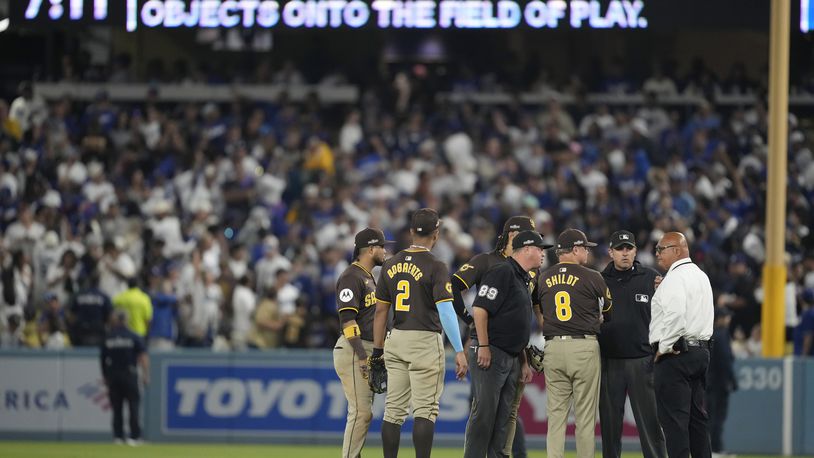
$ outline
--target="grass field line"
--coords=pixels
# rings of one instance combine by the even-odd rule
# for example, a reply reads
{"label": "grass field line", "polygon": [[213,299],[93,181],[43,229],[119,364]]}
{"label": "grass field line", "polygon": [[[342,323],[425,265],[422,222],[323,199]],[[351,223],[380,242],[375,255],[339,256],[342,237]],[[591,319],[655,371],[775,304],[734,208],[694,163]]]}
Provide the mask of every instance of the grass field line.
{"label": "grass field line", "polygon": [[[139,447],[93,442],[32,442],[0,441],[0,455],[4,458],[115,458],[138,457],[177,458],[285,458],[326,458],[340,456],[341,446],[310,446],[239,444],[183,444],[147,443]],[[463,451],[459,448],[435,448],[432,455],[435,458],[461,458]],[[370,446],[363,451],[364,458],[382,457],[379,446]],[[542,458],[546,456],[545,451],[532,449],[528,451],[531,458]],[[410,447],[402,447],[400,455],[408,458],[415,455]],[[776,455],[737,455],[741,458],[770,458]],[[623,453],[623,458],[639,458],[641,453]],[[569,458],[576,457],[574,452],[565,455]],[[601,453],[595,455],[600,458]]]}

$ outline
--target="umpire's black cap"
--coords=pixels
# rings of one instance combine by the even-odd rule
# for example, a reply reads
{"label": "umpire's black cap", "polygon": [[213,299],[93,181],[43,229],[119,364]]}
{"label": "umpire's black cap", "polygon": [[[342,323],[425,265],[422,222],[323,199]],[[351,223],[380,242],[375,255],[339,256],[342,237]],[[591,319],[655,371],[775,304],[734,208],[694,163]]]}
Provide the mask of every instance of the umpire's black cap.
{"label": "umpire's black cap", "polygon": [[382,231],[371,228],[365,228],[356,234],[355,239],[355,246],[357,250],[373,246],[383,246],[387,243],[394,243],[394,242],[386,239]]}
{"label": "umpire's black cap", "polygon": [[553,245],[547,244],[544,241],[542,235],[535,231],[531,230],[524,230],[515,236],[512,242],[512,246],[513,250],[517,250],[527,246],[534,246],[546,249],[553,247]]}
{"label": "umpire's black cap", "polygon": [[620,230],[613,233],[610,238],[610,249],[616,249],[625,245],[628,245],[634,248],[636,247],[636,243],[634,235],[630,232],[626,230]]}
{"label": "umpire's black cap", "polygon": [[410,228],[414,230],[419,235],[427,236],[440,227],[441,221],[437,211],[430,208],[422,208],[415,211],[412,216]]}
{"label": "umpire's black cap", "polygon": [[557,249],[569,249],[576,246],[593,247],[597,246],[596,243],[588,241],[586,236],[582,231],[575,229],[567,229],[558,236],[557,243]]}
{"label": "umpire's black cap", "polygon": [[527,216],[513,216],[506,221],[503,227],[503,233],[506,234],[510,232],[517,231],[524,231],[528,230],[530,231],[535,229],[535,225],[533,220]]}

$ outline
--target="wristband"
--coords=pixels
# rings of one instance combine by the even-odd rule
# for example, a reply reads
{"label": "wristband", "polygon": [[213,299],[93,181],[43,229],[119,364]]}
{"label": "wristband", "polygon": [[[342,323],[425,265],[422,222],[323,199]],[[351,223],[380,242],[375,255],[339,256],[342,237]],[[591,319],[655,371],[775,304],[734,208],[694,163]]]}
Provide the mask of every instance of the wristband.
{"label": "wristband", "polygon": [[383,356],[383,349],[381,348],[374,348],[371,356],[373,358],[378,358],[382,356]]}
{"label": "wristband", "polygon": [[361,334],[360,328],[357,323],[352,325],[348,326],[343,329],[343,335],[349,340],[353,338],[359,337]]}

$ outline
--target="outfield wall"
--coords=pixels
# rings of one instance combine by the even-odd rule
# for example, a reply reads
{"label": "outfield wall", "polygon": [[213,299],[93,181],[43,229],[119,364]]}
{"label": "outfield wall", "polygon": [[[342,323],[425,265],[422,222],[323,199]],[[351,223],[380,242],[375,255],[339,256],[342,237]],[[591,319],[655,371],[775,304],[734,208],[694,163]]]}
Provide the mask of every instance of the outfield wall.
{"label": "outfield wall", "polygon": [[[340,382],[334,372],[330,351],[284,351],[225,354],[185,350],[177,352],[151,355],[151,381],[144,391],[144,422],[146,439],[155,442],[183,441],[240,442],[341,443],[346,404]],[[92,350],[74,350],[63,352],[29,351],[0,351],[0,438],[68,440],[110,440],[110,410],[99,369],[98,354]],[[725,435],[726,447],[735,453],[814,454],[814,434],[803,434],[814,429],[814,361],[788,359],[782,360],[751,359],[737,362],[736,370],[741,390],[732,395]],[[436,442],[462,446],[469,405],[469,382],[458,382],[448,370],[436,430]],[[531,448],[544,446],[547,416],[544,377],[536,376],[533,385],[527,387],[521,413]],[[625,448],[638,450],[637,434],[629,404],[625,416]],[[371,442],[377,442],[383,410],[384,397],[376,396]],[[408,421],[402,431],[409,432],[412,424]],[[573,436],[573,417],[567,433]]]}

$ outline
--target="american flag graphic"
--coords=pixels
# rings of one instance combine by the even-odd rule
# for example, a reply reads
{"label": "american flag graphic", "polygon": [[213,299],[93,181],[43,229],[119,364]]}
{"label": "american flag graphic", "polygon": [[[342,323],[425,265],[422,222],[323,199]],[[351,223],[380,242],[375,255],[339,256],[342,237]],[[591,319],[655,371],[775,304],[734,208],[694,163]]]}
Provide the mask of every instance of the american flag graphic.
{"label": "american flag graphic", "polygon": [[110,406],[107,388],[103,379],[97,379],[97,380],[83,384],[77,390],[80,395],[85,398],[90,400],[94,404],[98,406],[102,411],[106,412],[110,410]]}

